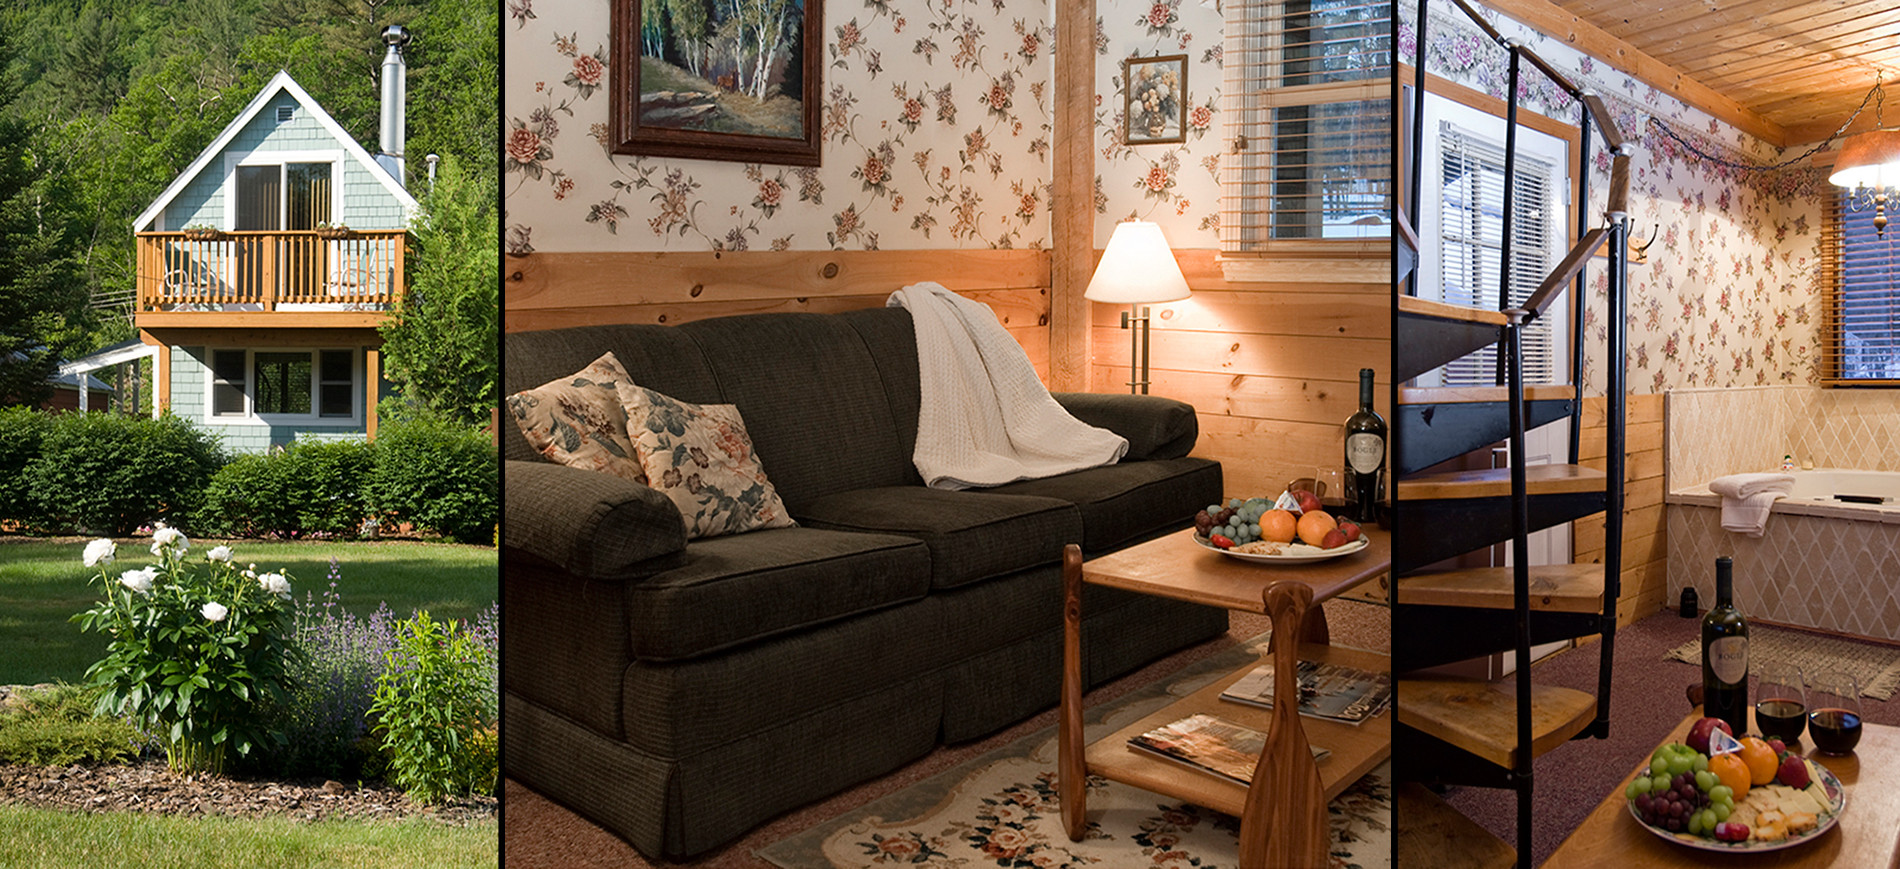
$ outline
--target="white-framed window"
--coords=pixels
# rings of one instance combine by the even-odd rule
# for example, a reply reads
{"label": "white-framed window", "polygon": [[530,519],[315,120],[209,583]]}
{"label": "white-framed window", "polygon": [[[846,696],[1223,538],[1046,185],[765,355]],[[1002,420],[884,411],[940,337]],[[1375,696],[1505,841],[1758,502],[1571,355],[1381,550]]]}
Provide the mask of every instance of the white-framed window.
{"label": "white-framed window", "polygon": [[358,351],[350,349],[269,348],[265,349],[210,348],[205,356],[208,366],[207,421],[227,424],[239,422],[361,424],[363,369]]}
{"label": "white-framed window", "polygon": [[[1421,247],[1418,293],[1421,297],[1492,310],[1499,309],[1505,168],[1505,123],[1498,116],[1428,91],[1422,132],[1422,200],[1418,231]],[[1571,162],[1568,142],[1519,123],[1513,197],[1510,305],[1524,304],[1566,253]],[[1568,304],[1561,299],[1523,331],[1525,384],[1568,383]],[[1491,385],[1497,382],[1497,346],[1490,345],[1417,378],[1420,385],[1465,386]]]}
{"label": "white-framed window", "polygon": [[1313,242],[1390,238],[1393,200],[1391,167],[1393,120],[1391,93],[1393,3],[1389,0],[1228,0],[1225,6],[1224,95],[1229,141],[1222,165],[1222,251],[1229,255],[1267,254],[1281,250],[1311,251]]}

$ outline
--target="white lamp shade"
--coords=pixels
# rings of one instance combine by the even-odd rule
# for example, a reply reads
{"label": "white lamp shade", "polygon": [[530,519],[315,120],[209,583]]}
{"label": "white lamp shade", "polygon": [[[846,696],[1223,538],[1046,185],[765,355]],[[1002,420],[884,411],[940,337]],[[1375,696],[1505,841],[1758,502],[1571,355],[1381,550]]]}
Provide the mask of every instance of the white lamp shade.
{"label": "white lamp shade", "polygon": [[1136,304],[1174,301],[1190,296],[1190,289],[1158,224],[1147,221],[1127,221],[1117,225],[1085,292],[1085,298],[1098,302],[1116,304]]}
{"label": "white lamp shade", "polygon": [[1900,130],[1877,130],[1854,135],[1844,141],[1833,172],[1829,177],[1830,184],[1846,188],[1872,187],[1882,188],[1900,185]]}

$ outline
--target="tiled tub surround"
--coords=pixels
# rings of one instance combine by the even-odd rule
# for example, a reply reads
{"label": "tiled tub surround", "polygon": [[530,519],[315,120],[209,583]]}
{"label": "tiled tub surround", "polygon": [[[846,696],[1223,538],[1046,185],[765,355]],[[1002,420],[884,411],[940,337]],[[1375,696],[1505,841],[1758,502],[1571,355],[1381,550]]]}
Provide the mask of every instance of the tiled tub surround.
{"label": "tiled tub surround", "polygon": [[1719,497],[1709,492],[1708,481],[1726,474],[1774,470],[1785,454],[1823,467],[1822,471],[1794,473],[1802,489],[1833,468],[1900,472],[1900,394],[1890,390],[1852,390],[1797,386],[1670,390],[1665,397],[1665,455],[1668,603],[1676,602],[1684,586],[1695,586],[1702,602],[1713,600],[1713,559],[1724,554],[1735,559],[1736,604],[1753,619],[1900,641],[1900,504],[1868,505],[1833,502],[1830,491],[1815,499],[1778,499],[1761,539],[1722,530]]}
{"label": "tiled tub surround", "polygon": [[1761,539],[1722,530],[1719,498],[1702,487],[1700,493],[1671,494],[1666,505],[1669,561],[1669,603],[1677,601],[1684,586],[1695,586],[1701,602],[1714,600],[1714,558],[1724,555],[1734,558],[1734,595],[1737,606],[1751,619],[1896,641],[1900,641],[1900,506],[1849,505],[1785,499],[1777,501]]}

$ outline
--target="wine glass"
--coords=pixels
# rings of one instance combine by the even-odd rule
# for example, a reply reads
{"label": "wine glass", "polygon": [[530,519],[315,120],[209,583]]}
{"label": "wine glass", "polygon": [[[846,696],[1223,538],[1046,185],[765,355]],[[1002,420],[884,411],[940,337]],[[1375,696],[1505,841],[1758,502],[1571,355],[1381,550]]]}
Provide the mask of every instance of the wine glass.
{"label": "wine glass", "polygon": [[1755,707],[1757,727],[1763,736],[1779,738],[1786,744],[1798,743],[1807,725],[1807,708],[1806,685],[1801,667],[1781,662],[1765,662],[1761,668],[1755,695],[1758,699]]}
{"label": "wine glass", "polygon": [[1338,514],[1344,503],[1345,495],[1341,469],[1337,467],[1323,466],[1316,470],[1314,491],[1328,510]]}
{"label": "wine glass", "polygon": [[1809,694],[1808,732],[1816,748],[1825,754],[1851,754],[1860,739],[1862,718],[1859,684],[1852,674],[1830,670],[1812,678]]}

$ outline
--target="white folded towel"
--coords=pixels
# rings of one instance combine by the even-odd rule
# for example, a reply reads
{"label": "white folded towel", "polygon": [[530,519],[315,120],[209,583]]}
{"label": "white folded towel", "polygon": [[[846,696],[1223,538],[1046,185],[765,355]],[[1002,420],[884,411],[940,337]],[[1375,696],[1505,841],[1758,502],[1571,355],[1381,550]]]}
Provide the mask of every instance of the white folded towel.
{"label": "white folded towel", "polygon": [[1794,481],[1791,475],[1777,473],[1732,474],[1712,480],[1709,485],[1711,491],[1723,497],[1721,525],[1723,529],[1757,538],[1762,537],[1774,502],[1791,491]]}
{"label": "white folded towel", "polygon": [[1748,474],[1734,474],[1716,478],[1709,483],[1709,488],[1713,493],[1727,497],[1746,498],[1766,492],[1772,492],[1785,495],[1791,491],[1795,480],[1792,476],[1784,473],[1750,473]]}

